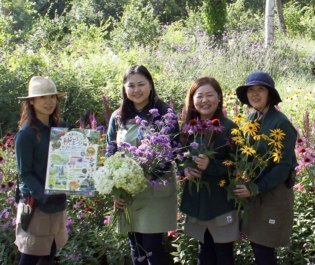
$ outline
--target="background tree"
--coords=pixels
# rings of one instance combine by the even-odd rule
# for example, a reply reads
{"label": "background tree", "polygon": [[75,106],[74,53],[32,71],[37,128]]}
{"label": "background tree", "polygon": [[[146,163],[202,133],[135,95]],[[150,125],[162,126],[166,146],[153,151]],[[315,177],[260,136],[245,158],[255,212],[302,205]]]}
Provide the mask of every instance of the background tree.
{"label": "background tree", "polygon": [[205,22],[207,30],[209,35],[215,35],[219,39],[222,35],[224,31],[224,27],[227,21],[227,7],[226,0],[207,0],[205,1],[204,2],[205,18]]}
{"label": "background tree", "polygon": [[264,42],[265,48],[269,48],[273,41],[274,37],[274,0],[266,0],[265,17],[265,44]]}
{"label": "background tree", "polygon": [[285,34],[286,34],[286,28],[285,21],[283,13],[283,9],[282,0],[276,0],[276,7],[278,15],[280,27],[281,31]]}

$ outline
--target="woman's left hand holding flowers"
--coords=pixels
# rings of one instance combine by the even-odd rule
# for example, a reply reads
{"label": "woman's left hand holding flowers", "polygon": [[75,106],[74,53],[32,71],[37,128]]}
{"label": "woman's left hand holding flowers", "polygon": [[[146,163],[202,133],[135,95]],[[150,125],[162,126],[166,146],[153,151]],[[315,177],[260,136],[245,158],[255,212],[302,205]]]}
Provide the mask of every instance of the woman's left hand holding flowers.
{"label": "woman's left hand holding flowers", "polygon": [[234,190],[233,191],[235,195],[241,198],[246,198],[251,196],[251,193],[246,186],[246,185],[241,184],[243,185],[236,185]]}
{"label": "woman's left hand holding flowers", "polygon": [[199,154],[195,159],[194,161],[197,165],[198,169],[202,170],[202,171],[206,170],[207,166],[208,168],[209,163],[209,159],[207,155],[203,154]]}

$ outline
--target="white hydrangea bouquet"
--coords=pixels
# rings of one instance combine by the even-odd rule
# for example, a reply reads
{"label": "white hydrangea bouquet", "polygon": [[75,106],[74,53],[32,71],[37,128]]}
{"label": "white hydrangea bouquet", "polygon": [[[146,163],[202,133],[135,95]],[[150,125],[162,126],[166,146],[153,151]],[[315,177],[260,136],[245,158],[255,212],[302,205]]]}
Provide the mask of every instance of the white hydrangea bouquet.
{"label": "white hydrangea bouquet", "polygon": [[[115,154],[105,159],[104,165],[99,167],[95,172],[94,177],[95,189],[101,194],[108,195],[112,195],[116,197],[119,197],[127,201],[127,202],[131,200],[133,196],[145,190],[147,186],[148,181],[145,177],[144,172],[141,166],[134,160],[121,152],[116,152]],[[130,218],[128,213],[128,209],[126,207],[125,212],[126,218],[130,223]]]}

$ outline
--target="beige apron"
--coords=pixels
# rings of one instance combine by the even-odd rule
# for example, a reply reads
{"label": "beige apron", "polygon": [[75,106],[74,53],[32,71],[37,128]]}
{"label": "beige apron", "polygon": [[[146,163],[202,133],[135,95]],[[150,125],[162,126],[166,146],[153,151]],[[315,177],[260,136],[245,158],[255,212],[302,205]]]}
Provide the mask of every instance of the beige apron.
{"label": "beige apron", "polygon": [[187,216],[186,221],[184,228],[185,233],[203,243],[204,241],[204,235],[207,228],[212,236],[215,243],[225,243],[232,242],[238,240],[240,236],[239,227],[239,217],[236,210],[234,210],[219,216],[211,220],[206,221],[202,221],[194,217]]}
{"label": "beige apron", "polygon": [[60,212],[54,213],[45,213],[36,208],[27,231],[24,231],[21,226],[21,215],[23,207],[21,201],[18,205],[17,213],[16,226],[16,238],[14,243],[18,248],[20,252],[28,255],[45,256],[50,255],[52,243],[53,244],[54,239],[58,250],[65,245],[68,239],[68,234],[66,228],[66,221],[67,219],[66,210]]}

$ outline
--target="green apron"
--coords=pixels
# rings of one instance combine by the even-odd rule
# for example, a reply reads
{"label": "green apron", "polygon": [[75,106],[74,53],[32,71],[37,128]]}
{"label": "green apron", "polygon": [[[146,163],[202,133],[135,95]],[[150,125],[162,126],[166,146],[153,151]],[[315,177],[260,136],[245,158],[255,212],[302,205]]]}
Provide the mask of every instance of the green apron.
{"label": "green apron", "polygon": [[[117,231],[122,232],[157,233],[159,233],[174,230],[177,228],[177,199],[175,169],[173,167],[170,174],[169,172],[169,182],[165,186],[157,187],[149,184],[145,191],[136,195],[128,205],[127,208],[130,219],[127,221],[125,214],[121,214],[118,222]],[[136,146],[139,144],[138,133],[138,125],[130,123],[126,125],[127,129],[119,128],[117,132],[117,143],[124,141]]]}

